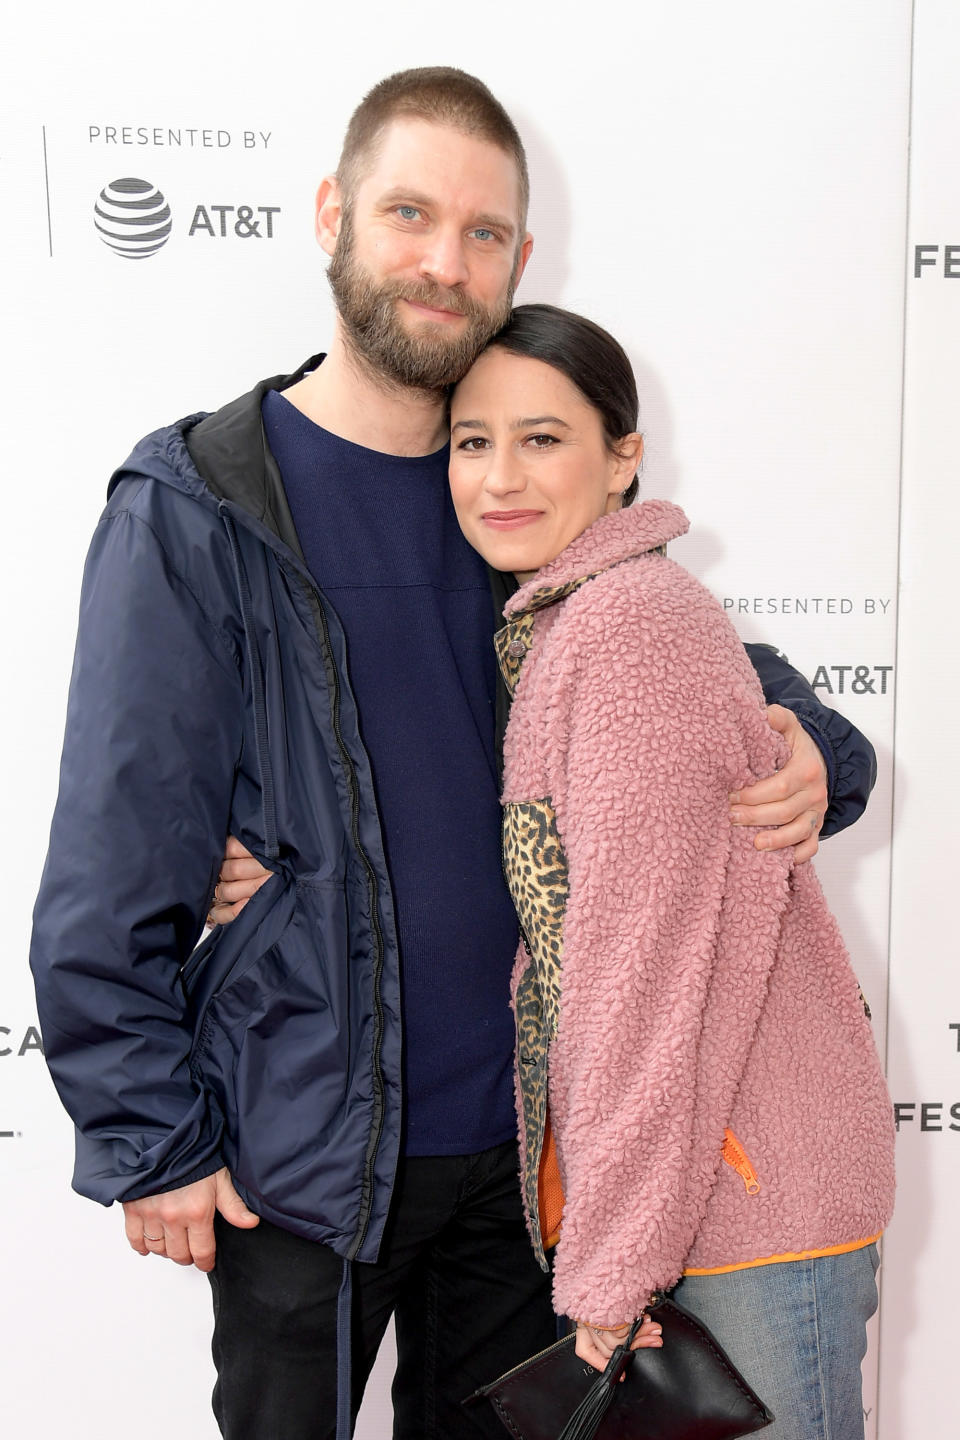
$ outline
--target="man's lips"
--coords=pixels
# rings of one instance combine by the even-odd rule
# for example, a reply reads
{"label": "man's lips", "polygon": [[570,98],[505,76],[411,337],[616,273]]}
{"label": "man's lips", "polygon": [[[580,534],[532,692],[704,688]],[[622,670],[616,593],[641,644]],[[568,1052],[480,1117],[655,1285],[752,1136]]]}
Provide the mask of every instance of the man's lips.
{"label": "man's lips", "polygon": [[485,524],[496,530],[510,530],[522,527],[535,521],[540,518],[543,512],[536,510],[511,510],[503,511],[485,512],[481,517]]}
{"label": "man's lips", "polygon": [[441,322],[446,322],[464,318],[462,312],[449,309],[432,306],[422,302],[407,298],[404,302],[417,312],[426,318]]}

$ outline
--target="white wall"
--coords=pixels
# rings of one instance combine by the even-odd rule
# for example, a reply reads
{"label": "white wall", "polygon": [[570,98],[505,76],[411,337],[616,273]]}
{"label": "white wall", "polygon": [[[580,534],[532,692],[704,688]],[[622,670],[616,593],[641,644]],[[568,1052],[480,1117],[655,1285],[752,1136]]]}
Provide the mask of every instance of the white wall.
{"label": "white wall", "polygon": [[960,689],[952,598],[960,517],[957,454],[957,380],[960,370],[960,194],[956,156],[957,78],[960,56],[960,12],[952,0],[923,0],[916,9],[907,262],[906,333],[896,723],[895,819],[892,852],[889,1079],[898,1108],[900,1188],[897,1214],[885,1243],[886,1273],[881,1348],[881,1423],[884,1436],[947,1436],[957,1432],[955,1387],[958,1329],[954,1302],[960,1270],[956,1240],[960,1147],[960,953],[953,905],[957,851],[950,812],[958,790],[951,771]]}
{"label": "white wall", "polygon": [[[872,1352],[865,1395],[870,1437],[935,1440],[950,1435],[951,1294],[959,1278],[949,1210],[960,1172],[948,1106],[960,1099],[960,1008],[947,904],[956,787],[948,769],[956,677],[948,659],[946,593],[957,503],[947,464],[960,294],[942,274],[944,245],[960,242],[951,109],[960,62],[960,23],[950,0],[917,0],[915,54],[910,0],[734,0],[727,4],[487,4],[480,12],[425,0],[413,12],[376,0],[329,15],[297,0],[272,13],[243,0],[207,9],[170,0],[147,11],[110,0],[72,11],[41,0],[8,23],[0,112],[7,480],[4,583],[13,686],[2,718],[8,768],[7,961],[1,986],[0,1124],[0,1214],[9,1328],[4,1414],[10,1433],[118,1440],[128,1434],[212,1436],[206,1281],[126,1250],[119,1218],[70,1194],[71,1134],[42,1066],[26,958],[30,914],[52,809],[81,563],[110,472],[142,432],[192,410],[212,407],[322,347],[332,315],[312,227],[312,190],[335,161],[348,113],[370,83],[406,64],[456,63],[484,77],[518,121],[531,155],[536,250],[519,296],[570,305],[606,324],[624,341],[638,369],[647,442],[645,491],[683,503],[694,530],[676,549],[729,607],[745,638],[775,642],[837,704],[875,740],[882,773],[866,819],[825,847],[819,866],[871,1001],[897,1100],[945,1102],[940,1131],[903,1124],[900,1211],[887,1244],[879,1428]],[[160,187],[174,216],[169,243],[141,262],[118,258],[97,236],[92,209],[102,187],[130,175]],[[190,230],[199,206],[251,206],[260,235]],[[388,1433],[386,1377],[379,1371],[360,1426],[366,1440]],[[914,243],[940,244],[939,265],[910,280]],[[897,820],[892,895],[889,864],[896,682]],[[908,316],[902,534],[900,518],[905,285]],[[915,155],[907,204],[911,78]],[[904,588],[897,636],[897,569]]]}

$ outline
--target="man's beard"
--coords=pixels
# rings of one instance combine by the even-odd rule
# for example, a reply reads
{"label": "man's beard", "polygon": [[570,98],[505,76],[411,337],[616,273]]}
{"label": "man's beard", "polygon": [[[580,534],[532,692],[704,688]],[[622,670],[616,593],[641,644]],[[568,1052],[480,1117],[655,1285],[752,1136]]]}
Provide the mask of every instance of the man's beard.
{"label": "man's beard", "polygon": [[[377,283],[355,257],[351,217],[344,214],[337,245],[328,270],[328,277],[351,350],[369,369],[396,385],[434,392],[443,390],[463,377],[487,341],[505,324],[510,315],[514,286],[512,281],[501,301],[489,308],[459,290],[447,290],[431,281],[397,280]],[[435,328],[427,324],[419,334],[406,329],[397,313],[397,304],[403,299],[464,315],[467,324],[448,334],[445,321]]]}

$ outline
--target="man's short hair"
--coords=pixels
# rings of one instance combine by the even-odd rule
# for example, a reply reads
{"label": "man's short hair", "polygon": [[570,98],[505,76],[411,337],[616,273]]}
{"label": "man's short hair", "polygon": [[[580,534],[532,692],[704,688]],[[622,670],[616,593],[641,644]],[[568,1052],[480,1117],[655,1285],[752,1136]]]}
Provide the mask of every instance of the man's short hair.
{"label": "man's short hair", "polygon": [[389,76],[373,87],[353,113],[347,129],[336,175],[349,205],[387,125],[397,118],[414,118],[445,125],[495,145],[515,159],[520,185],[520,230],[525,228],[529,194],[529,178],[525,152],[520,136],[505,109],[481,81],[458,68],[440,66],[408,69]]}

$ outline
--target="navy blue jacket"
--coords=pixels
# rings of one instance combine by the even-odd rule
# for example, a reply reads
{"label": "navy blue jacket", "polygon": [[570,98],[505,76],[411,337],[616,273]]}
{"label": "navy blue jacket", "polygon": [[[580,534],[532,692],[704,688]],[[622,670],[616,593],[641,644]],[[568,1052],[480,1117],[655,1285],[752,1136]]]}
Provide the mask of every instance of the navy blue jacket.
{"label": "navy blue jacket", "polygon": [[[391,1195],[401,1135],[401,1034],[399,964],[390,889],[368,760],[362,745],[340,625],[306,571],[276,464],[264,441],[259,406],[267,388],[285,388],[318,362],[314,358],[296,375],[271,379],[210,417],[195,416],[145,438],[116,475],[86,565],[57,807],[36,911],[32,955],[46,1055],[61,1098],[77,1126],[76,1190],[104,1203],[156,1193],[202,1178],[225,1164],[254,1212],[354,1259],[376,1259]],[[826,751],[833,781],[832,829],[858,816],[873,784],[873,750],[773,652],[752,646],[768,699],[792,704]],[[229,831],[276,873],[229,926],[219,928],[197,948]],[[491,634],[499,619],[496,583],[491,606]]]}

